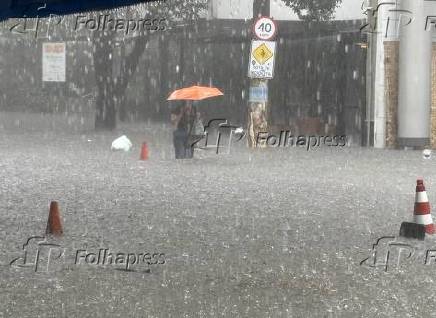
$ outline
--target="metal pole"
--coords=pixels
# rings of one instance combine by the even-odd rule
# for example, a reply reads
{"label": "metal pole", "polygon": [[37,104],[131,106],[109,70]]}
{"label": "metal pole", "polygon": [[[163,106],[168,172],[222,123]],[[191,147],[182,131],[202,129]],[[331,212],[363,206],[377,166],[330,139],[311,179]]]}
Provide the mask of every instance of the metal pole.
{"label": "metal pole", "polygon": [[[261,103],[255,103],[248,101],[248,119],[249,135],[250,137],[250,131],[254,131],[254,136],[248,138],[248,143],[249,147],[255,147],[263,145],[257,145],[257,140],[256,132],[257,130],[254,126],[253,119],[253,115],[258,116],[258,114],[265,114],[262,117],[264,121],[263,126],[268,126],[268,105],[268,101]],[[270,0],[254,0],[253,5],[253,24],[258,17],[263,16],[270,17]],[[268,80],[264,79],[250,79],[250,88],[265,85],[268,93]]]}
{"label": "metal pole", "polygon": [[375,148],[385,148],[386,144],[386,101],[385,90],[386,86],[385,73],[385,48],[384,44],[385,38],[385,30],[384,26],[386,25],[391,6],[384,5],[378,7],[377,13],[377,17],[374,22],[375,30],[376,32],[374,36],[375,48],[373,56],[375,60],[373,81],[375,86],[373,87],[374,91],[374,107],[371,115],[374,122],[374,137],[373,139]]}
{"label": "metal pole", "polygon": [[375,71],[374,54],[376,51],[377,46],[376,35],[378,33],[372,32],[371,26],[374,26],[375,20],[372,11],[377,5],[377,0],[370,0],[369,3],[370,9],[367,10],[367,22],[370,26],[370,30],[367,35],[368,42],[367,55],[367,67],[366,96],[366,114],[365,118],[366,124],[366,146],[369,147],[371,146],[371,115],[372,114],[371,110],[374,104],[374,78],[373,74]]}

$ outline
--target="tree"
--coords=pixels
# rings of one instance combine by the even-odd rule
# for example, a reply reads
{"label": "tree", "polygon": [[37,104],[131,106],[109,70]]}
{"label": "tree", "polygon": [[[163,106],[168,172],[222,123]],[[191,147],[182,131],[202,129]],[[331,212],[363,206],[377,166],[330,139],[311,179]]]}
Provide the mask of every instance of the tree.
{"label": "tree", "polygon": [[298,16],[301,20],[308,21],[323,21],[331,19],[337,7],[341,4],[342,0],[282,0],[285,4],[291,8]]}
{"label": "tree", "polygon": [[[117,39],[116,31],[96,31],[93,38],[94,44],[94,49],[93,54],[94,58],[95,74],[97,86],[96,112],[95,125],[96,129],[114,129],[116,125],[117,111],[121,105],[124,105],[126,100],[125,92],[130,79],[136,70],[139,60],[145,49],[147,41],[147,32],[143,30],[133,40],[119,64],[120,64],[119,74],[113,74],[113,60],[117,53],[115,50]],[[207,8],[208,0],[185,0],[176,2],[157,1],[116,10],[117,16],[121,15],[128,19],[150,17],[165,17],[167,25],[175,22],[192,21],[198,19],[202,11]]]}

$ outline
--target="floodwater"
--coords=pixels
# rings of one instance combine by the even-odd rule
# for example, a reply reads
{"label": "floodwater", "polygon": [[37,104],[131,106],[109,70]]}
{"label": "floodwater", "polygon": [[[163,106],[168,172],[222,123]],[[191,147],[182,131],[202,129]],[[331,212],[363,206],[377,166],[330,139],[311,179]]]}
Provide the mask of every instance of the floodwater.
{"label": "floodwater", "polygon": [[[0,137],[0,317],[302,317],[429,317],[436,313],[436,292],[434,286],[436,264],[424,265],[423,259],[409,260],[403,257],[404,262],[388,269],[360,265],[361,261],[371,255],[372,246],[381,236],[397,236],[401,222],[412,219],[416,179],[423,176],[431,203],[436,200],[436,160],[423,160],[421,151],[376,150],[355,147],[321,148],[310,151],[300,148],[246,149],[243,143],[235,144],[229,154],[198,150],[194,160],[175,161],[171,143],[171,131],[165,125],[142,125],[123,127],[111,133],[72,133],[12,130],[2,130]],[[41,258],[41,267],[10,265],[11,261],[23,256],[23,246],[29,237],[45,233],[49,204],[53,199],[59,202],[64,228],[63,238],[46,238],[64,252],[62,257],[53,254],[48,263]],[[95,252],[104,248],[113,253],[135,254],[158,253],[162,264],[134,264],[126,271],[123,264],[109,265],[86,263],[83,254]],[[110,152],[111,140],[124,134],[130,138],[134,146],[130,152]],[[149,161],[139,161],[140,146],[143,141],[148,142],[150,157]],[[424,243],[411,242],[422,252],[424,248],[436,248],[436,241],[429,236]]]}

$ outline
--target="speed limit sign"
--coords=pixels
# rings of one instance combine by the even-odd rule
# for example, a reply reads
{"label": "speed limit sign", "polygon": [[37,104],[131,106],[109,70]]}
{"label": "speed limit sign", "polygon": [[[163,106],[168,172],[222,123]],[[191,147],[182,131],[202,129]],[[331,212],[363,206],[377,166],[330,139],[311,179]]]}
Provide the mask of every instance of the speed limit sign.
{"label": "speed limit sign", "polygon": [[271,18],[267,17],[259,17],[261,18],[257,19],[253,26],[256,37],[261,40],[267,40],[265,41],[271,40],[274,38],[277,32],[277,26],[276,24]]}

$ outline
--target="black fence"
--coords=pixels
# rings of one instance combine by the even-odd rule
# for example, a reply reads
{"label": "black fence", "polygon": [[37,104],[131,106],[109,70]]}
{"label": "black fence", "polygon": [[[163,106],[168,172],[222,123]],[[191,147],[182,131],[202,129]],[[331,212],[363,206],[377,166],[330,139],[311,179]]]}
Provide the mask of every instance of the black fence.
{"label": "black fence", "polygon": [[[251,21],[233,20],[199,20],[194,23],[177,26],[139,38],[118,38],[113,51],[113,65],[107,65],[117,70],[117,64],[122,64],[135,41],[148,41],[135,72],[131,74],[124,104],[119,106],[119,113],[122,120],[145,120],[168,121],[170,110],[178,102],[167,102],[166,98],[173,89],[196,84],[213,85],[223,90],[225,96],[201,102],[199,106],[205,118],[226,118],[237,124],[245,125],[249,91],[248,63],[251,38]],[[277,50],[274,78],[269,81],[270,119],[271,126],[298,126],[298,122],[305,119],[316,119],[322,127],[320,133],[325,133],[329,130],[352,137],[355,144],[360,144],[365,113],[365,92],[366,58],[365,39],[359,30],[363,21],[336,21],[315,23],[280,21],[278,25]],[[92,58],[93,44],[91,38],[85,35],[72,38],[60,33],[52,37],[50,41],[67,41],[67,83],[43,83],[41,77],[41,45],[46,39],[19,38],[2,31],[0,70],[2,93],[0,100],[0,108],[4,110],[46,112],[64,111],[68,106],[63,104],[71,98],[95,94],[95,77]]]}
{"label": "black fence", "polygon": [[[279,33],[277,37],[277,51],[274,79],[269,81],[270,117],[270,125],[289,126],[305,118],[317,118],[323,127],[327,126],[337,133],[349,135],[355,144],[360,144],[366,103],[366,59],[365,38],[359,31],[362,21],[339,21],[321,23],[279,22]],[[146,54],[143,71],[138,73],[160,79],[158,84],[143,77],[138,83],[147,83],[144,91],[147,95],[144,100],[145,104],[135,106],[143,109],[143,116],[158,119],[166,118],[170,105],[165,100],[165,94],[176,88],[196,84],[213,85],[223,90],[226,96],[199,103],[201,108],[206,117],[227,118],[237,123],[244,124],[246,120],[246,111],[248,100],[249,80],[247,76],[250,45],[252,36],[250,32],[251,21],[216,20],[214,21],[201,21],[193,26],[162,34],[154,47],[155,54]],[[160,58],[160,69],[153,61]]]}

